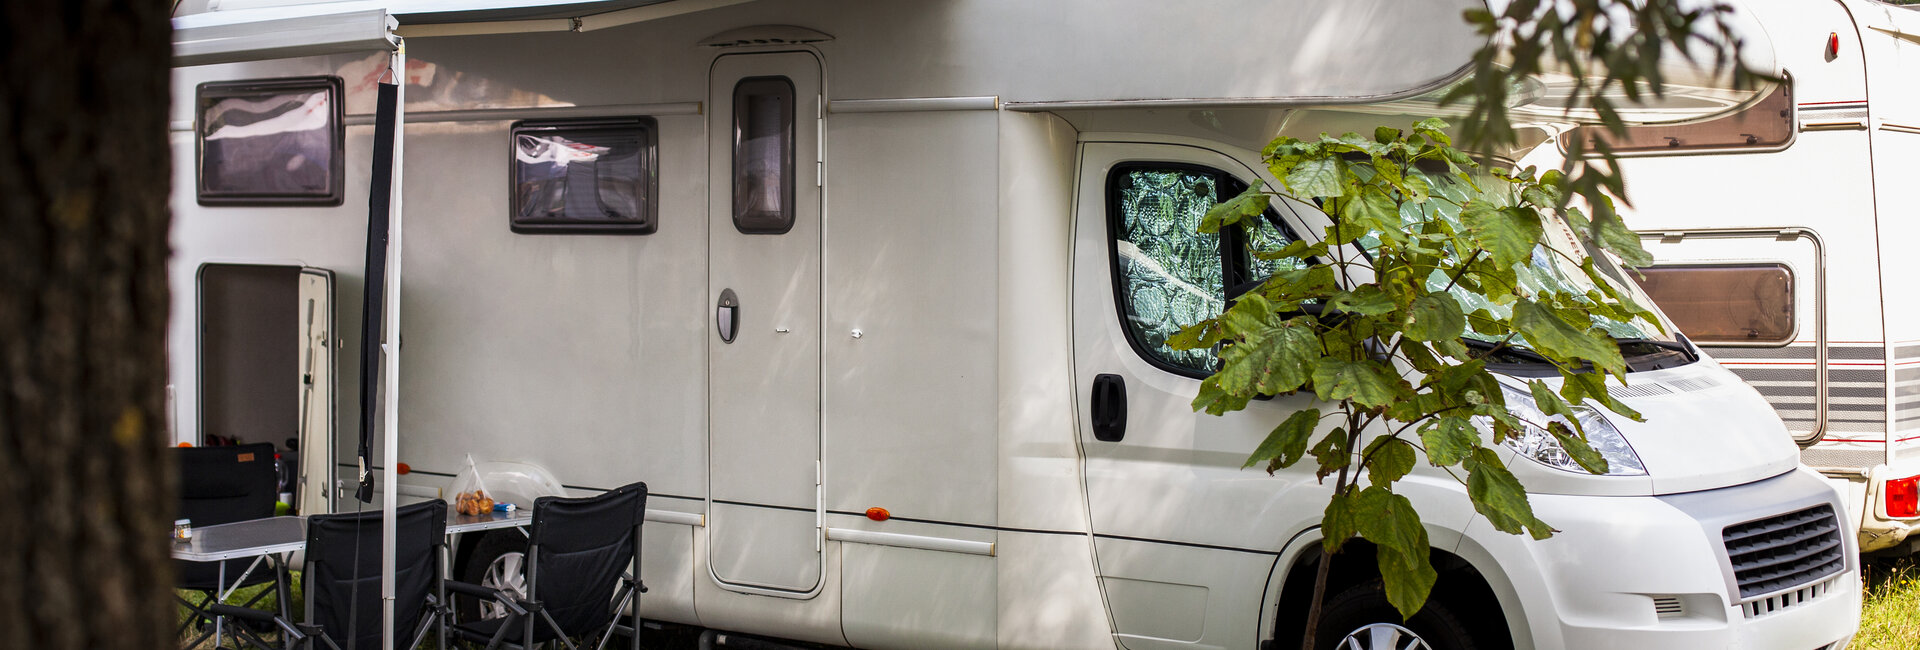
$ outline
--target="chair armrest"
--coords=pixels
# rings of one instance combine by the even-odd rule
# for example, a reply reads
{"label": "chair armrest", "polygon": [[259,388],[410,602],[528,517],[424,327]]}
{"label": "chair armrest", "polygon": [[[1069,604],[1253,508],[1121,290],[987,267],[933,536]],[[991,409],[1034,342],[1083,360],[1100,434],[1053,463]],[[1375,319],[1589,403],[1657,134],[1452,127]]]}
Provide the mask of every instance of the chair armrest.
{"label": "chair armrest", "polygon": [[206,610],[219,616],[242,619],[259,622],[273,622],[276,615],[272,612],[244,607],[219,603],[215,603],[207,606]]}
{"label": "chair armrest", "polygon": [[516,615],[524,615],[528,613],[528,603],[519,599],[504,591],[470,583],[453,580],[443,580],[445,587],[450,592],[499,602]]}

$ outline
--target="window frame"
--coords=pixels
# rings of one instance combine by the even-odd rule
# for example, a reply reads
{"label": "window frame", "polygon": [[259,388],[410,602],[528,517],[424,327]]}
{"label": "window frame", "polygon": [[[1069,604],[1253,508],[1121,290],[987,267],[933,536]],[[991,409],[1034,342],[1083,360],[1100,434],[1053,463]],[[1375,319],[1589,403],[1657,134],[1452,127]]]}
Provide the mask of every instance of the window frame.
{"label": "window frame", "polygon": [[[782,235],[791,231],[800,216],[795,202],[797,198],[797,151],[800,125],[798,91],[792,79],[784,75],[762,75],[742,78],[736,81],[732,92],[730,170],[730,215],[737,232],[750,235]],[[777,82],[785,87],[787,116],[780,181],[782,224],[777,228],[743,223],[741,219],[741,150],[744,138],[748,106],[742,100],[742,91],[750,85]]]}
{"label": "window frame", "polygon": [[[1244,191],[1248,183],[1229,171],[1204,164],[1150,159],[1118,160],[1107,168],[1104,194],[1105,226],[1109,276],[1115,317],[1130,348],[1151,366],[1163,371],[1201,381],[1215,372],[1181,366],[1159,356],[1145,346],[1126,319],[1127,297],[1123,281],[1118,244],[1122,234],[1122,216],[1119,210],[1122,187],[1120,181],[1128,172],[1137,170],[1174,171],[1212,175],[1215,179],[1215,205],[1225,201]],[[1250,280],[1251,267],[1246,249],[1248,238],[1241,224],[1220,232],[1218,257],[1222,267],[1222,303],[1231,303],[1225,292]],[[1293,227],[1276,211],[1277,201],[1262,213],[1267,222],[1291,241],[1302,241]],[[1218,353],[1212,355],[1211,368],[1218,368]]]}
{"label": "window frame", "polygon": [[[1775,267],[1786,273],[1788,284],[1787,306],[1790,329],[1781,339],[1753,339],[1735,340],[1701,339],[1680,329],[1678,321],[1673,323],[1675,329],[1686,335],[1688,339],[1703,347],[1775,348],[1789,346],[1796,342],[1801,329],[1799,285],[1800,274],[1792,263],[1780,259],[1741,259],[1729,260],[1657,262],[1634,272],[1642,274],[1645,270],[1692,269],[1723,269],[1749,267]],[[1662,304],[1636,280],[1636,285],[1670,320],[1674,320],[1673,311]]]}
{"label": "window frame", "polygon": [[[509,129],[508,148],[508,215],[511,233],[537,235],[547,234],[564,235],[598,234],[605,235],[648,235],[657,232],[659,207],[659,137],[657,120],[650,116],[604,116],[598,117],[522,120],[512,123]],[[620,222],[604,219],[550,219],[524,220],[521,216],[520,167],[517,161],[519,136],[523,133],[545,133],[560,134],[589,131],[612,131],[622,127],[637,128],[642,133],[640,159],[641,171],[640,188],[645,194],[639,202],[640,209],[633,219]]]}
{"label": "window frame", "polygon": [[[193,112],[195,146],[194,179],[197,204],[204,206],[338,206],[344,203],[345,178],[344,115],[344,84],[339,76],[304,76],[207,82],[196,85]],[[328,94],[330,109],[328,187],[324,194],[301,193],[209,191],[206,182],[206,102],[212,93],[222,93],[218,97],[231,97],[264,92],[312,91],[321,90]]]}

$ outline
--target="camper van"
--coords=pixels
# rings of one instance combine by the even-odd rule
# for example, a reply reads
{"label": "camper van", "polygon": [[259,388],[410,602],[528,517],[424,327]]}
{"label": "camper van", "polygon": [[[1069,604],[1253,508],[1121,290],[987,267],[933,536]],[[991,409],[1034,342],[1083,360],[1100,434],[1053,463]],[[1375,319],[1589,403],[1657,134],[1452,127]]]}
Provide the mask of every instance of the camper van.
{"label": "camper van", "polygon": [[[1786,2],[1750,2],[1776,47],[1778,62],[1791,81],[1740,112],[1704,121],[1634,128],[1616,147],[1633,206],[1622,211],[1628,225],[1641,233],[1658,263],[1641,271],[1640,283],[1693,341],[1767,398],[1802,447],[1801,459],[1845,493],[1850,525],[1859,528],[1861,550],[1911,554],[1920,546],[1920,421],[1920,296],[1912,292],[1920,276],[1920,257],[1899,247],[1920,233],[1920,206],[1910,190],[1920,166],[1920,9],[1864,0]],[[1578,128],[1559,134],[1560,140],[1596,136]]]}
{"label": "camper van", "polygon": [[[1311,396],[1282,395],[1220,418],[1189,406],[1211,359],[1163,346],[1164,334],[1221,310],[1225,289],[1261,272],[1247,247],[1320,235],[1327,218],[1308,203],[1280,201],[1257,224],[1209,237],[1193,227],[1207,206],[1252,183],[1278,186],[1258,157],[1271,138],[1411,126],[1463,72],[1478,39],[1459,20],[1477,1],[1304,0],[1203,3],[992,0],[882,1],[319,2],[188,0],[175,21],[172,390],[177,440],[297,441],[304,512],[357,510],[358,436],[370,432],[381,493],[397,500],[448,498],[479,474],[520,494],[589,494],[641,480],[649,486],[641,572],[646,624],[860,648],[1291,648],[1301,636],[1320,556],[1318,522],[1330,488],[1305,471],[1242,470],[1247,453]],[[1474,511],[1460,482],[1428,467],[1399,484],[1423,515],[1441,577],[1425,612],[1405,621],[1384,605],[1364,542],[1334,558],[1322,627],[1328,640],[1442,648],[1841,648],[1853,635],[1859,603],[1857,548],[1842,496],[1811,470],[1763,395],[1706,357],[1630,374],[1616,395],[1647,418],[1610,424],[1635,462],[1606,477],[1566,471],[1503,446],[1539,517],[1560,531],[1545,541],[1498,532]],[[505,531],[461,538],[450,572],[510,588],[519,533]],[[392,152],[376,147],[378,83],[401,82]],[[1676,89],[1667,116],[1689,110],[1740,93],[1706,82]],[[368,241],[370,205],[392,221],[389,245]],[[379,404],[362,405],[360,378],[377,379]]]}

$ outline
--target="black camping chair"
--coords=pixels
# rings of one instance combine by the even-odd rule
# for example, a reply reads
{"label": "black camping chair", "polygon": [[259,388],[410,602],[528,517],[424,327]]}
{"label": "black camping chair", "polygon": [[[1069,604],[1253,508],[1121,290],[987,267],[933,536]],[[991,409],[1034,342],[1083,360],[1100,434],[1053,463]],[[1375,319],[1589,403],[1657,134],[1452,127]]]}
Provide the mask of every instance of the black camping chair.
{"label": "black camping chair", "polygon": [[[307,612],[304,624],[281,626],[298,647],[314,649],[316,639],[332,650],[375,650],[381,647],[382,618],[381,589],[382,512],[371,512],[310,516],[307,521],[304,573]],[[394,629],[397,635],[410,632],[408,649],[419,647],[429,630],[439,628],[440,645],[444,648],[446,603],[441,578],[447,514],[447,502],[438,499],[396,509]],[[229,612],[235,617],[273,623],[272,615],[256,610]],[[215,606],[225,614],[228,606]]]}
{"label": "black camping chair", "polygon": [[[274,462],[274,446],[268,442],[251,445],[177,448],[170,452],[177,463],[179,482],[178,518],[187,519],[196,528],[269,517],[275,515],[277,473]],[[275,580],[285,568],[272,565],[264,570],[252,558],[211,562],[175,561],[176,589],[198,592],[197,598],[175,597],[193,611],[175,634],[183,636],[190,627],[222,618],[211,610],[219,594],[240,586],[251,586]],[[187,645],[197,644],[225,626],[210,625]],[[246,630],[235,627],[235,633],[259,646],[265,644]],[[250,608],[271,592],[263,589],[244,605]],[[284,609],[287,598],[278,598]],[[221,579],[223,564],[225,579]]]}
{"label": "black camping chair", "polygon": [[[647,489],[644,483],[635,483],[589,498],[542,497],[535,500],[526,562],[527,592],[524,597],[468,583],[446,581],[450,591],[498,602],[508,611],[507,616],[454,625],[449,630],[462,640],[486,644],[488,650],[504,646],[520,648],[557,639],[571,650],[579,648],[570,639],[598,633],[597,648],[604,648],[616,632],[627,632],[633,649],[639,649],[639,595],[647,590],[638,577],[643,519]],[[632,626],[622,625],[618,614],[631,604]]]}

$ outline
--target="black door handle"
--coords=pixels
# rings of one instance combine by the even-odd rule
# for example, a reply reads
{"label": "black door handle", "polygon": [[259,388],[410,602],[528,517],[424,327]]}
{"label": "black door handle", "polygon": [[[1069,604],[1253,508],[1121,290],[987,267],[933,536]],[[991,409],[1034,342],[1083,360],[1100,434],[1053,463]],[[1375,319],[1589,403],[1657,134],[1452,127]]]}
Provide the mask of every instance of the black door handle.
{"label": "black door handle", "polygon": [[1095,438],[1100,441],[1116,442],[1124,439],[1127,417],[1127,399],[1124,379],[1118,374],[1098,374],[1094,380],[1091,399],[1091,421]]}
{"label": "black door handle", "polygon": [[731,344],[738,333],[739,319],[739,301],[734,291],[729,288],[723,290],[716,307],[716,323],[719,335],[723,343]]}

